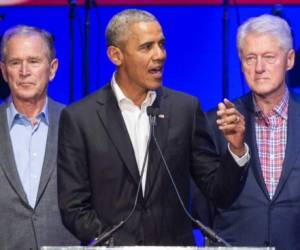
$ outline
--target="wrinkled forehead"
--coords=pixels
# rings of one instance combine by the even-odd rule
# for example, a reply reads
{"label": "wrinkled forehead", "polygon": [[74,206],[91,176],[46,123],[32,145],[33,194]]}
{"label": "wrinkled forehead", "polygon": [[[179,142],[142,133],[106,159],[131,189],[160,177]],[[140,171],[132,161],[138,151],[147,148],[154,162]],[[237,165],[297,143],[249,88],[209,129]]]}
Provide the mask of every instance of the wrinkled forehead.
{"label": "wrinkled forehead", "polygon": [[269,33],[249,32],[251,33],[246,34],[242,40],[241,39],[240,53],[244,53],[245,52],[254,50],[255,51],[265,50],[276,51],[283,50],[283,48],[281,45],[280,41],[277,37],[270,33]]}
{"label": "wrinkled forehead", "polygon": [[47,42],[43,36],[36,32],[33,32],[29,31],[31,32],[13,34],[9,37],[7,39],[3,45],[2,51],[3,53],[4,58],[9,56],[8,53],[14,52],[10,50],[7,49],[15,42],[17,42],[19,46],[20,45],[24,45],[24,50],[26,46],[34,47],[33,48],[37,50],[35,51],[40,51],[37,49],[42,48],[45,53],[46,57],[50,57],[50,53],[51,53],[49,48]]}
{"label": "wrinkled forehead", "polygon": [[137,22],[131,23],[126,31],[124,30],[120,36],[120,42],[126,43],[129,39],[134,37],[135,38],[143,37],[149,35],[158,35],[164,38],[163,31],[161,26],[159,22],[155,21],[140,21],[142,22]]}

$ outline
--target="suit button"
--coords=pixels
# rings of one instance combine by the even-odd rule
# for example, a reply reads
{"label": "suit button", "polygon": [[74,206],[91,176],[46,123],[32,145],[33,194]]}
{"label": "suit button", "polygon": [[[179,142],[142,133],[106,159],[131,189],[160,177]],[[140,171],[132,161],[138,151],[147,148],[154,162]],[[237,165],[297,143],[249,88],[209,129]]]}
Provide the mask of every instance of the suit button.
{"label": "suit button", "polygon": [[264,244],[264,246],[267,246],[265,247],[270,246],[270,242],[269,241],[265,241]]}

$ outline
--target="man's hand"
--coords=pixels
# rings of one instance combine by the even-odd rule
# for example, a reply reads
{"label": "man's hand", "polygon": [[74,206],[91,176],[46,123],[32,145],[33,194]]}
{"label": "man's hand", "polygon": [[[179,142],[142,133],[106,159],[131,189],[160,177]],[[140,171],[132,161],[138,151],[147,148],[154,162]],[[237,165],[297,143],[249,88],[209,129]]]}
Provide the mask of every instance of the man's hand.
{"label": "man's hand", "polygon": [[240,157],[246,153],[246,149],[244,143],[245,121],[244,116],[238,112],[233,103],[228,100],[225,97],[224,102],[218,103],[218,109],[217,114],[218,118],[216,122],[217,122],[219,128],[222,132],[226,140],[228,141],[230,149],[234,154]]}

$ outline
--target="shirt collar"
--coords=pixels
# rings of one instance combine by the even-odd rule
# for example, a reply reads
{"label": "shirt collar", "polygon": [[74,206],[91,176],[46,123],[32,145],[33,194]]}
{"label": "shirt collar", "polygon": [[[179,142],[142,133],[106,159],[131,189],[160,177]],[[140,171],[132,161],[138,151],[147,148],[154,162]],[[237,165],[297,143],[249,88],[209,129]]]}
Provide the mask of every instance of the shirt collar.
{"label": "shirt collar", "polygon": [[[9,128],[12,128],[16,121],[20,119],[27,119],[25,115],[24,115],[18,111],[17,110],[12,100],[12,99],[11,95],[7,100],[8,105],[7,108],[7,119]],[[46,96],[46,99],[45,103],[41,112],[36,116],[37,120],[41,120],[41,121],[45,122],[45,124],[49,125],[48,105],[48,99]]]}
{"label": "shirt collar", "polygon": [[[118,104],[120,108],[122,107],[124,103],[129,103],[133,105],[135,105],[132,101],[132,100],[125,96],[125,95],[121,89],[116,81],[115,76],[115,72],[112,77],[111,83],[112,89],[116,97]],[[147,95],[141,106],[147,108],[145,107],[151,106],[154,102],[156,98],[157,94],[156,91],[150,90],[147,93]]]}
{"label": "shirt collar", "polygon": [[[270,114],[265,115],[268,116],[274,114],[276,114],[283,118],[283,119],[287,120],[288,106],[289,96],[289,92],[288,88],[285,88],[285,92],[283,97],[279,103],[274,107],[270,113]],[[254,96],[252,96],[254,105],[255,113],[258,117],[263,117],[265,116],[262,111],[258,104],[256,102]]]}

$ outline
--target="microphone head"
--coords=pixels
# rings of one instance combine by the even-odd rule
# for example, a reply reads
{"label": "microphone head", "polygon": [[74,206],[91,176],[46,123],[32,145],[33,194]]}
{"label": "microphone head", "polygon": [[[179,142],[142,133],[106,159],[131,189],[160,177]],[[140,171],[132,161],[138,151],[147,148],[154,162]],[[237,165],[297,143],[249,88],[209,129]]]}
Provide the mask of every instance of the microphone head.
{"label": "microphone head", "polygon": [[154,117],[158,115],[159,115],[159,108],[151,106],[148,106],[147,109],[147,115],[150,116]]}

